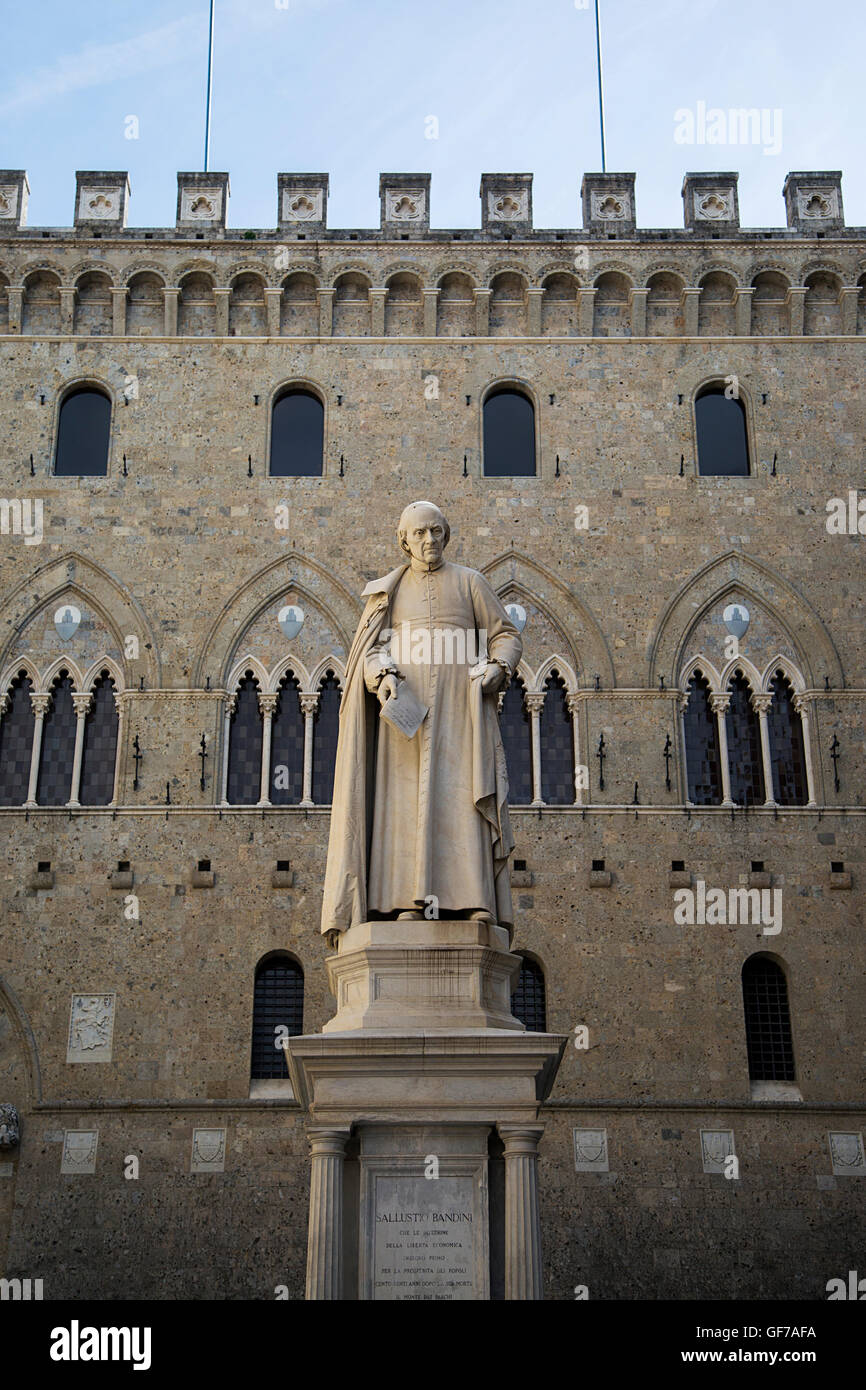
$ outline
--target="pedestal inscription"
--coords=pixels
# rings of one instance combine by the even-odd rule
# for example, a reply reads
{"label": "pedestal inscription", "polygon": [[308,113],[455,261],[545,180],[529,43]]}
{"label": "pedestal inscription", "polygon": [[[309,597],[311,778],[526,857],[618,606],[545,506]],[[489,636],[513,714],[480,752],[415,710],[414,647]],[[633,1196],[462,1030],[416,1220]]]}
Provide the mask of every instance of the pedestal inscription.
{"label": "pedestal inscription", "polygon": [[373,1284],[373,1298],[397,1301],[416,1300],[454,1301],[475,1299],[478,1231],[477,1183],[467,1176],[427,1180],[379,1175],[375,1181],[375,1214]]}

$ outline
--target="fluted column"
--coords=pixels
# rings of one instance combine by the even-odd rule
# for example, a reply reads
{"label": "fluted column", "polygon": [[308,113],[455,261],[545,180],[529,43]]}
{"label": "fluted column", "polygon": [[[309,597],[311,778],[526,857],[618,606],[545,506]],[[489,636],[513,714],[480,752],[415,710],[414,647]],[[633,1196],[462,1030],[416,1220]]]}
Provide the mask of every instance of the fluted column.
{"label": "fluted column", "polygon": [[279,698],[277,694],[264,694],[260,693],[258,697],[259,709],[263,717],[263,731],[260,798],[257,804],[261,807],[271,806],[270,795],[270,774],[272,727],[272,722]]}
{"label": "fluted column", "polygon": [[164,337],[177,337],[178,325],[178,308],[180,289],[176,287],[165,287],[163,291],[164,303]]}
{"label": "fluted column", "polygon": [[313,805],[312,792],[313,745],[314,729],[314,719],[319,703],[319,693],[305,693],[300,695],[300,703],[304,718],[304,754],[302,799],[299,805],[308,807]]}
{"label": "fluted column", "polygon": [[711,708],[716,717],[717,725],[717,734],[723,793],[722,806],[729,807],[734,805],[731,795],[727,734],[725,717],[730,701],[730,694],[711,694],[710,699]]}
{"label": "fluted column", "polygon": [[795,711],[800,717],[802,730],[807,784],[807,805],[812,808],[817,806],[812,755],[810,713],[811,699],[803,695],[795,695],[793,699],[793,706]]}
{"label": "fluted column", "polygon": [[79,807],[81,803],[79,797],[82,760],[86,716],[91,706],[92,700],[92,692],[73,694],[72,699],[77,722],[76,727],[70,795],[67,806],[72,807]]}
{"label": "fluted column", "polygon": [[475,335],[481,337],[489,336],[489,310],[492,291],[488,288],[476,288],[474,292],[475,300]]}
{"label": "fluted column", "polygon": [[540,719],[545,697],[545,692],[534,692],[524,694],[525,704],[530,714],[531,730],[533,792],[532,806],[539,807],[545,804],[542,798],[542,779],[540,729]]}
{"label": "fluted column", "polygon": [[497,1128],[504,1144],[505,1180],[505,1300],[540,1300],[543,1296],[540,1223],[537,1180],[537,1149],[544,1127],[499,1124]]}
{"label": "fluted column", "polygon": [[114,336],[126,336],[126,318],[128,291],[127,287],[112,287],[111,291],[112,301],[112,332]]}
{"label": "fluted column", "polygon": [[306,1283],[306,1300],[341,1300],[343,1294],[343,1165],[349,1129],[313,1128],[307,1131],[311,1149],[311,1172]]}
{"label": "fluted column", "polygon": [[574,782],[574,805],[583,805],[583,789],[579,783],[579,771],[581,763],[579,719],[582,697],[576,693],[566,695],[566,705],[572,720],[573,759],[575,775]]}
{"label": "fluted column", "polygon": [[333,333],[333,307],[336,290],[332,287],[327,288],[319,288],[317,292],[319,311],[319,336],[326,337],[331,337]]}
{"label": "fluted column", "polygon": [[699,303],[701,291],[699,287],[686,287],[682,290],[681,299],[681,305],[684,323],[684,337],[694,337],[698,335],[699,317]]}
{"label": "fluted column", "polygon": [[764,805],[771,808],[777,805],[774,796],[770,742],[769,738],[768,715],[772,701],[772,694],[758,692],[752,694],[750,701],[759,718],[760,736],[764,777],[765,797]]}
{"label": "fluted column", "polygon": [[423,293],[423,331],[425,337],[437,337],[437,315],[440,292],[438,288],[424,288]]}
{"label": "fluted column", "polygon": [[237,694],[235,693],[227,698],[224,710],[223,758],[221,784],[221,805],[226,807],[229,803],[227,798],[229,765],[231,719],[237,708]]}
{"label": "fluted column", "polygon": [[685,723],[685,714],[688,706],[689,698],[688,692],[680,695],[677,700],[678,720],[684,801],[685,805],[689,806],[693,805],[689,798],[689,788],[687,750]]}
{"label": "fluted column", "polygon": [[30,699],[35,719],[27,800],[25,804],[26,808],[35,808],[37,804],[36,798],[40,757],[44,726],[44,719],[49,707],[51,696],[47,694],[31,694]]}

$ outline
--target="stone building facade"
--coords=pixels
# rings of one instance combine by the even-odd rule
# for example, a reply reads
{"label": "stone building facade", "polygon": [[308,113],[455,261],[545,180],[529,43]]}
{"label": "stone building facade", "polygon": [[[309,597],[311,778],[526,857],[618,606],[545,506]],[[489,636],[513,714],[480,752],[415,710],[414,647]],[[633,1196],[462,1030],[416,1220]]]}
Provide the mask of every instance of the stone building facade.
{"label": "stone building facade", "polygon": [[[0,1098],[21,1120],[2,1129],[0,1220],[6,1275],[44,1279],[45,1297],[303,1298],[309,1159],[303,1116],[286,1079],[250,1076],[255,982],[262,961],[287,961],[303,994],[303,1031],[316,1033],[333,1013],[318,920],[329,823],[328,777],[341,675],[365,583],[399,563],[393,529],[405,502],[427,496],[444,507],[453,529],[448,558],[482,569],[504,600],[526,612],[523,664],[508,694],[512,757],[524,776],[515,799],[515,938],[549,1031],[572,1037],[548,1103],[539,1162],[547,1298],[819,1298],[862,1257],[866,942],[862,912],[866,686],[860,512],[866,426],[866,230],[845,227],[839,173],[790,173],[784,228],[740,229],[736,173],[685,175],[683,229],[638,228],[633,174],[585,175],[580,228],[535,230],[530,174],[484,174],[480,229],[431,230],[429,175],[382,174],[380,229],[330,230],[327,175],[280,173],[275,229],[228,227],[229,175],[180,173],[175,228],[128,228],[125,173],[79,172],[72,228],[29,228],[26,173],[0,170],[0,524],[0,732],[6,848],[0,926]],[[271,474],[275,407],[289,391],[319,401],[323,457],[318,475]],[[91,477],[56,472],[61,411],[82,389],[107,400],[108,444]],[[485,406],[503,389],[530,403],[535,467],[523,476],[497,474],[485,445]],[[790,1022],[788,1072],[769,1079],[750,1055],[743,1003],[750,961]],[[708,392],[741,405],[749,474],[710,476],[701,468],[698,403]],[[682,921],[681,890],[779,890],[774,921]],[[282,739],[294,781],[277,797],[265,739]],[[722,613],[746,608],[749,627],[732,649]],[[763,796],[739,794],[745,746]],[[710,792],[687,763],[704,737]],[[250,745],[240,746],[240,708],[256,710]],[[305,616],[295,636],[280,625],[289,606]],[[780,792],[781,766],[799,768],[792,791]],[[278,723],[292,691],[292,727]]]}

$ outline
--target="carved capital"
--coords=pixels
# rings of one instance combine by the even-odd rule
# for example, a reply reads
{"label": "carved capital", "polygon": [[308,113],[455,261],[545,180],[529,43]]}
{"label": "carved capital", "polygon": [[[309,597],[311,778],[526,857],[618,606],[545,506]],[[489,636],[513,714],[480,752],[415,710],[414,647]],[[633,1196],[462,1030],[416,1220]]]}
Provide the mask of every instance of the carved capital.
{"label": "carved capital", "polygon": [[769,713],[772,703],[772,695],[768,693],[759,692],[751,694],[750,701],[752,707],[756,713],[765,715]]}
{"label": "carved capital", "polygon": [[258,697],[259,712],[263,715],[273,715],[276,711],[279,700],[279,695],[274,693],[265,693],[259,692]]}
{"label": "carved capital", "polygon": [[731,698],[730,694],[712,694],[708,697],[711,709],[714,714],[724,714],[729,707]]}
{"label": "carved capital", "polygon": [[304,715],[314,715],[319,707],[319,694],[316,692],[312,693],[301,693],[299,697],[301,709]]}
{"label": "carved capital", "polygon": [[526,707],[530,714],[540,714],[543,708],[545,699],[545,692],[524,692],[524,702]]}
{"label": "carved capital", "polygon": [[83,693],[74,693],[72,696],[73,705],[76,716],[79,717],[86,715],[90,710],[92,703],[92,692],[87,692]]}
{"label": "carved capital", "polygon": [[31,694],[30,698],[33,711],[36,718],[43,718],[50,706],[51,698],[51,694]]}

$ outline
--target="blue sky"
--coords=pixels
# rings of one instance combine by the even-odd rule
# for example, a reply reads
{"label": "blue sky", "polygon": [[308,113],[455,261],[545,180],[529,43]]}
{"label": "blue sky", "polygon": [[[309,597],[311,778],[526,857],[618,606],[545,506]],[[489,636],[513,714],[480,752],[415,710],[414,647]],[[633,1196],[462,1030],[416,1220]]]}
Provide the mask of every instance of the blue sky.
{"label": "blue sky", "polygon": [[[432,226],[479,226],[479,176],[482,171],[533,171],[535,226],[580,226],[580,176],[600,167],[596,93],[593,0],[523,0],[216,0],[213,119],[210,168],[231,173],[230,226],[275,226],[277,171],[327,171],[330,175],[330,227],[377,227],[379,171],[430,171]],[[784,226],[781,186],[788,170],[842,169],[846,223],[866,226],[866,180],[862,71],[866,13],[860,0],[602,0],[608,169],[635,171],[639,226],[682,226],[681,176],[688,170],[739,170],[742,225]],[[71,224],[75,169],[128,169],[132,185],[129,225],[174,225],[177,171],[202,169],[208,0],[154,0],[144,5],[44,0],[35,7],[19,5],[3,19],[10,80],[0,95],[0,166],[28,169],[31,188],[29,226]],[[677,110],[697,111],[704,108],[759,107],[781,132],[781,143],[681,144],[675,138]],[[128,116],[137,116],[139,139],[127,139]],[[431,115],[438,120],[438,139],[427,138]]]}

